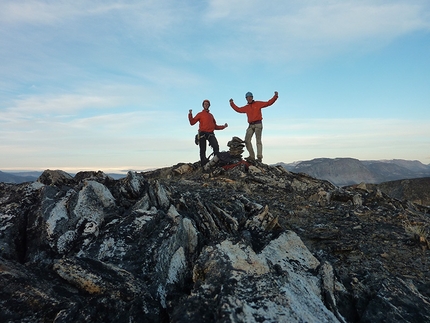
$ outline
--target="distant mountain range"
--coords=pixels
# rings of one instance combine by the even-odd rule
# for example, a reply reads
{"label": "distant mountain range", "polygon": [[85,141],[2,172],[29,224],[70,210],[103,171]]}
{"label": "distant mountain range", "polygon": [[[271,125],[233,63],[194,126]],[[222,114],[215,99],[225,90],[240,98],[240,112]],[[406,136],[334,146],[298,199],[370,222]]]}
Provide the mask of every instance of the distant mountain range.
{"label": "distant mountain range", "polygon": [[[0,182],[17,184],[27,182],[31,182],[36,181],[43,172],[36,171],[18,172],[4,172],[0,171]],[[108,175],[115,179],[119,179],[126,176],[125,174],[109,174],[108,172],[107,176]],[[74,176],[75,174],[70,173],[70,175]]]}
{"label": "distant mountain range", "polygon": [[282,162],[277,164],[282,166],[289,171],[296,173],[305,173],[315,178],[326,180],[338,186],[344,186],[362,183],[378,184],[383,182],[407,179],[430,177],[430,165],[425,165],[418,161],[403,160],[399,159],[371,161],[361,161],[357,159],[349,158],[318,158],[311,160],[298,162],[287,164]]}
{"label": "distant mountain range", "polygon": [[[275,165],[280,165],[289,171],[296,173],[305,173],[315,178],[326,180],[338,186],[347,186],[361,183],[378,184],[384,182],[407,179],[430,177],[430,165],[425,165],[418,161],[404,160],[400,159],[369,161],[362,161],[352,158],[317,158],[315,159],[291,163],[286,163],[280,162]],[[43,173],[34,171],[9,173],[0,171],[0,182],[15,183],[17,184],[30,181],[34,181]],[[125,174],[107,174],[116,180],[125,176]]]}
{"label": "distant mountain range", "polygon": [[0,171],[0,182],[11,183],[17,184],[19,183],[35,181],[41,174],[43,172],[32,172],[12,173],[4,172]]}

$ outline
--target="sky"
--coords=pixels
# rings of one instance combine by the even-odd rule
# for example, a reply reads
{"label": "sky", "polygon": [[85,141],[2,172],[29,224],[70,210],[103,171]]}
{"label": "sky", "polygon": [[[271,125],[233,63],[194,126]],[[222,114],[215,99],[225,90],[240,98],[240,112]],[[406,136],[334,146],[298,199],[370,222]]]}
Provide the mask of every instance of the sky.
{"label": "sky", "polygon": [[251,90],[256,101],[268,101],[277,90],[280,98],[271,106],[263,109],[263,162],[269,164],[281,162],[288,163],[323,157],[329,158],[348,157],[364,160],[407,159],[430,165],[430,0],[270,0],[213,0],[209,1],[181,0],[74,0],[0,0],[0,171],[60,169],[69,172],[100,170],[107,172],[139,171],[199,161],[199,151],[193,140],[199,125],[190,126],[187,115],[190,108],[195,114],[202,110],[202,100],[210,99],[210,110],[218,124],[228,123],[228,128],[215,132],[221,150],[228,150],[227,143],[235,136],[244,139],[247,123],[246,115],[235,112],[228,103],[231,97],[238,106],[246,105],[245,93]]}

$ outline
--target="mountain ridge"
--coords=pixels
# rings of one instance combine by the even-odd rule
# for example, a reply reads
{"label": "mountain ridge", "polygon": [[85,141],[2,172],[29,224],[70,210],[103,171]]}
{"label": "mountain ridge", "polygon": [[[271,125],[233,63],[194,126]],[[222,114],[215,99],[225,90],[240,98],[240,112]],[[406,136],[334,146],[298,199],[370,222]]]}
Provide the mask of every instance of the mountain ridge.
{"label": "mountain ridge", "polygon": [[430,165],[425,165],[416,160],[404,160],[400,159],[386,160],[360,160],[353,158],[315,158],[315,159],[287,164],[281,162],[277,164],[292,172],[300,173],[304,173],[317,178],[327,180],[338,186],[344,186],[356,184],[363,182],[371,184],[378,184],[383,182],[406,179],[426,177],[430,176]]}
{"label": "mountain ridge", "polygon": [[[21,184],[19,183],[30,182],[35,181],[42,175],[43,171],[31,171],[9,172],[5,172],[0,170],[0,182],[6,183]],[[110,176],[114,179],[118,179],[126,177],[126,174],[114,173],[105,173]],[[76,174],[74,173],[69,173],[74,176]]]}
{"label": "mountain ridge", "polygon": [[[310,160],[301,161],[297,161],[290,163],[279,162],[272,165],[280,165],[289,171],[298,173],[303,172],[317,178],[328,180],[334,184],[340,186],[344,186],[358,184],[362,182],[378,184],[382,182],[430,176],[430,164],[426,165],[417,160],[405,160],[401,159],[383,160],[361,160],[347,157],[337,158],[328,158],[323,157]],[[5,172],[0,170],[0,182],[11,183],[17,184],[30,181],[35,181],[44,171],[33,171]],[[113,178],[118,179],[126,177],[126,174],[114,173],[106,173]],[[361,173],[354,172],[359,168],[363,169]],[[339,174],[333,175],[337,172]]]}

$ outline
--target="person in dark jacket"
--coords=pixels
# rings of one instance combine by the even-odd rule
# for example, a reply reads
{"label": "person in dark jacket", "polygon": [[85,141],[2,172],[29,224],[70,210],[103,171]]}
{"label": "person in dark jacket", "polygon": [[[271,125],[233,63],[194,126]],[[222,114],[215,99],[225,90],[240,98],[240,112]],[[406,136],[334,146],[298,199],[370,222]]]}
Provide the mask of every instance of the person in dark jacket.
{"label": "person in dark jacket", "polygon": [[254,101],[252,92],[247,92],[245,96],[248,104],[242,107],[238,107],[231,98],[229,101],[231,106],[236,112],[243,113],[247,113],[248,125],[245,136],[245,144],[246,148],[249,153],[249,157],[245,158],[249,161],[255,161],[255,153],[252,145],[251,140],[255,132],[256,137],[257,153],[257,157],[258,161],[262,162],[263,155],[262,154],[262,131],[263,127],[262,122],[262,114],[261,109],[272,105],[278,98],[278,92],[275,91],[273,97],[268,101]]}
{"label": "person in dark jacket", "polygon": [[200,149],[200,162],[202,167],[209,161],[206,155],[206,141],[208,141],[213,150],[215,156],[219,155],[219,145],[214,133],[214,130],[222,130],[229,126],[226,122],[224,125],[217,125],[216,121],[213,115],[209,112],[210,102],[209,100],[204,100],[202,103],[203,108],[202,112],[197,113],[194,118],[192,114],[192,109],[189,110],[188,117],[191,126],[199,122],[198,141]]}

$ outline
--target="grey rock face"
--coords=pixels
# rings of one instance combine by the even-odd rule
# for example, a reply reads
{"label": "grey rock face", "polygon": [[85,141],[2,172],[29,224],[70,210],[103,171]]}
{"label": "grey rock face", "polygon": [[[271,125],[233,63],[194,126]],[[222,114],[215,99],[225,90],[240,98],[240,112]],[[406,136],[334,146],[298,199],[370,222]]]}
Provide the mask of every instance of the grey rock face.
{"label": "grey rock face", "polygon": [[415,178],[413,179],[401,180],[381,183],[377,186],[380,190],[394,198],[402,200],[408,200],[414,203],[430,207],[430,177],[426,177],[424,178]]}
{"label": "grey rock face", "polygon": [[384,182],[396,180],[427,177],[430,177],[430,165],[425,165],[418,161],[400,160],[361,161],[353,158],[318,158],[291,164],[279,163],[288,170],[297,173],[305,173],[316,178],[327,180],[338,186],[342,186],[358,184],[362,182],[377,184]]}
{"label": "grey rock face", "polygon": [[374,191],[364,186],[339,189],[327,182],[260,163],[252,166],[241,165],[230,170],[216,169],[206,173],[192,164],[182,164],[146,173],[128,173],[126,178],[115,180],[101,172],[81,172],[72,177],[61,171],[45,171],[36,182],[21,184],[0,184],[0,322],[325,322],[422,322],[430,320],[429,269],[428,241],[424,229],[413,235],[404,226],[419,221],[423,228],[429,228],[427,209],[406,201],[393,200],[378,190]]}

